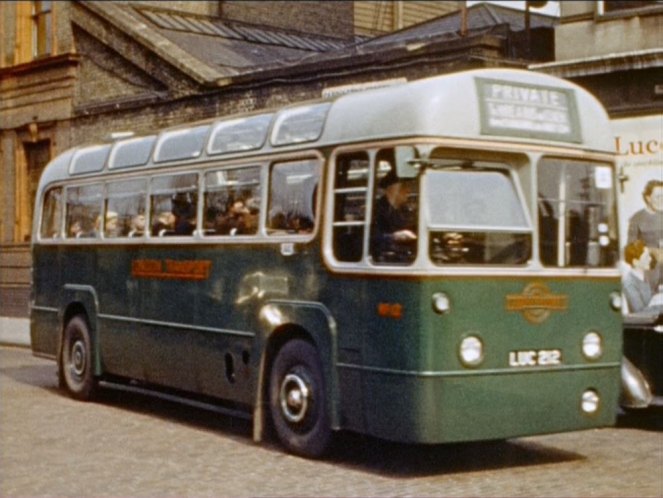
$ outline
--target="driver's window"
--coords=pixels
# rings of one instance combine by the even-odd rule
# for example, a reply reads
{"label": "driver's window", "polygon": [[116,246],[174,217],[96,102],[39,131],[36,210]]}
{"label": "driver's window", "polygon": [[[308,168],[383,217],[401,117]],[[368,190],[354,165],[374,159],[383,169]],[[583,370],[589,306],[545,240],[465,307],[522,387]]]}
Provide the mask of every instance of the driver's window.
{"label": "driver's window", "polygon": [[417,249],[417,210],[418,190],[417,181],[407,163],[407,156],[402,154],[405,148],[389,148],[378,151],[373,165],[375,182],[374,190],[376,194],[374,198],[370,243],[370,252],[372,260],[379,264],[408,264],[413,262],[416,257]]}

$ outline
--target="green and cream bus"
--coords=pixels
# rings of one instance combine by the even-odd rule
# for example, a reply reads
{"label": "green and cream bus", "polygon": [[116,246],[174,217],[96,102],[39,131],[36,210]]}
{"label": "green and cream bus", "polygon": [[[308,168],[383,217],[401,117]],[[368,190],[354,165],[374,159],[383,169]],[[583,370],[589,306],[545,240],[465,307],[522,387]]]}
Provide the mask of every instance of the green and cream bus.
{"label": "green and cream bus", "polygon": [[60,383],[75,399],[91,399],[99,386],[141,390],[251,418],[257,442],[271,426],[287,450],[307,456],[321,456],[337,430],[346,430],[396,441],[431,444],[496,439],[600,427],[614,423],[620,388],[621,337],[619,252],[613,141],[606,112],[590,94],[569,82],[528,71],[491,69],[434,77],[251,114],[225,117],[74,148],[55,158],[45,169],[38,188],[33,243],[34,259],[31,334],[33,353],[57,360]]}

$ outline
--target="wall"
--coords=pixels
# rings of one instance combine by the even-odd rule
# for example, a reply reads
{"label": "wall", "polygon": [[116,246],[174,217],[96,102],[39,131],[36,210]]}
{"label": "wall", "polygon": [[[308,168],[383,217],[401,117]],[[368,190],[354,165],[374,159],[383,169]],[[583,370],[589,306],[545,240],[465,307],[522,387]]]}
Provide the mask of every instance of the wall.
{"label": "wall", "polygon": [[555,30],[556,61],[561,61],[650,49],[660,49],[663,44],[663,5],[659,8],[638,9],[607,15],[598,15],[596,2],[561,2],[561,23]]}

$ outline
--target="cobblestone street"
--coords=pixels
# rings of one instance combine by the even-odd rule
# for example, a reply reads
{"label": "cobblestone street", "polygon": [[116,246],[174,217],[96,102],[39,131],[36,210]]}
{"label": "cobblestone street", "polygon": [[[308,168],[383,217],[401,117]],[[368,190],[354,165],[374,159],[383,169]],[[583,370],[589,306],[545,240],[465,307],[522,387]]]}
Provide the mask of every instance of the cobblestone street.
{"label": "cobblestone street", "polygon": [[340,437],[332,454],[324,461],[311,461],[288,455],[274,442],[253,444],[248,422],[137,395],[106,391],[98,403],[74,402],[57,389],[55,363],[32,357],[28,349],[1,347],[0,360],[0,496],[462,496],[663,496],[663,435],[660,431],[660,416],[639,417],[637,424],[622,420],[618,428],[519,439],[501,443],[484,443],[427,447],[399,445],[345,434]]}

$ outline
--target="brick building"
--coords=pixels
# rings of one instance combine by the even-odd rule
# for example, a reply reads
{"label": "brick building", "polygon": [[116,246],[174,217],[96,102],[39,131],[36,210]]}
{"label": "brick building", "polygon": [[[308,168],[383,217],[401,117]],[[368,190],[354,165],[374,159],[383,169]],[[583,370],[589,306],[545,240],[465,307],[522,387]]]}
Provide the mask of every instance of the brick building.
{"label": "brick building", "polygon": [[[34,194],[40,173],[51,158],[74,145],[107,139],[112,132],[129,130],[142,133],[173,124],[318,98],[330,87],[395,78],[415,79],[454,70],[491,66],[525,67],[530,61],[552,61],[554,18],[533,13],[528,24],[521,11],[486,4],[474,5],[461,15],[462,2],[296,2],[251,2],[247,1],[165,2],[30,2],[0,3],[0,99],[0,195],[5,200],[0,206],[0,316],[26,316],[29,291],[29,242]],[[468,29],[460,32],[465,16]]]}

